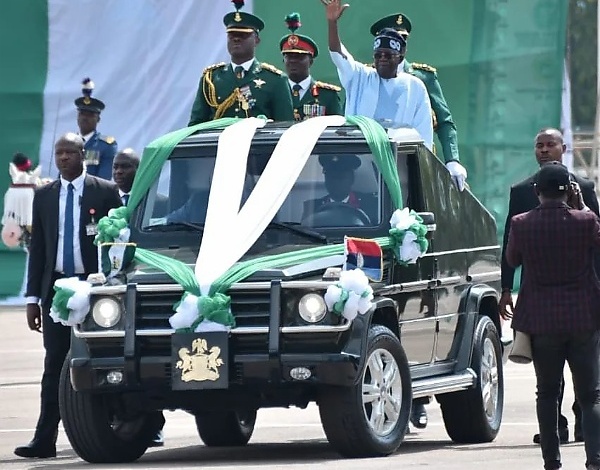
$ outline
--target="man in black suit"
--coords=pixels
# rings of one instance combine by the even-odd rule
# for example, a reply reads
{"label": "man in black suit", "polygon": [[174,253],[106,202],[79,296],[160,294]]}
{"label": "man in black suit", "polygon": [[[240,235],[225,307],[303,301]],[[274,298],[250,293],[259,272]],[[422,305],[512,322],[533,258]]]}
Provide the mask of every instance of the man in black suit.
{"label": "man in black suit", "polygon": [[[503,242],[501,276],[502,294],[499,303],[500,315],[506,315],[508,307],[513,312],[512,290],[514,281],[515,269],[508,264],[505,255],[510,229],[512,217],[533,209],[540,204],[534,188],[534,174],[511,187],[508,212],[506,220]],[[544,128],[535,137],[535,154],[537,161],[540,166],[553,161],[562,162],[562,157],[566,149],[561,132],[553,128]],[[590,181],[571,174],[572,181],[579,185],[586,206],[590,208],[594,213],[599,214],[599,206],[594,187],[594,183]],[[583,441],[583,435],[581,429],[581,411],[576,401],[573,405],[573,411],[575,415],[575,424],[574,437],[577,442]],[[568,442],[569,438],[568,422],[566,417],[561,414],[559,420],[559,433],[562,443]],[[596,257],[596,272],[600,273],[600,265],[598,257]],[[534,436],[534,443],[539,443],[539,433]],[[560,399],[562,404],[562,392]]]}
{"label": "man in black suit", "polygon": [[[320,226],[351,225],[373,225],[378,224],[378,206],[377,195],[359,192],[352,189],[355,179],[355,171],[361,166],[361,159],[355,155],[321,155],[318,160],[323,169],[325,188],[329,191],[327,195],[321,198],[309,200],[304,202],[302,221],[310,225]],[[348,206],[348,211],[344,211],[344,205]]]}
{"label": "man in black suit", "polygon": [[31,458],[36,457],[43,458],[56,456],[56,441],[60,417],[59,413],[58,394],[60,372],[69,349],[71,329],[53,321],[49,315],[53,297],[53,284],[59,278],[77,276],[84,281],[89,274],[98,272],[98,260],[97,249],[93,242],[96,234],[98,220],[107,215],[109,210],[122,205],[116,185],[97,177],[86,174],[84,170],[84,144],[81,137],[73,133],[68,133],[59,138],[55,145],[55,162],[60,174],[59,179],[37,189],[33,201],[33,217],[31,242],[29,254],[26,313],[28,326],[33,331],[42,332],[45,351],[44,368],[41,385],[41,409],[33,440],[27,445],[17,447],[14,452],[18,456]]}

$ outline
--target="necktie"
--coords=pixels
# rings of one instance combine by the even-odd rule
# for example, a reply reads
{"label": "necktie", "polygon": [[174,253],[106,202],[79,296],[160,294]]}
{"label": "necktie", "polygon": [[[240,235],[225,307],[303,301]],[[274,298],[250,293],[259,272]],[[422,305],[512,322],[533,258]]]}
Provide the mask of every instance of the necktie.
{"label": "necktie", "polygon": [[302,89],[302,87],[298,84],[294,84],[292,88],[292,92],[294,97],[299,97],[300,93],[300,92]]}
{"label": "necktie", "polygon": [[124,194],[122,197],[122,201],[124,206],[127,206],[129,199],[130,195],[128,194]]}
{"label": "necktie", "polygon": [[243,78],[244,74],[244,68],[241,66],[236,66],[234,70],[235,73],[237,78],[239,79]]}
{"label": "necktie", "polygon": [[74,240],[73,211],[74,187],[72,183],[69,183],[68,188],[65,210],[63,245],[63,273],[69,278],[75,274],[73,240]]}

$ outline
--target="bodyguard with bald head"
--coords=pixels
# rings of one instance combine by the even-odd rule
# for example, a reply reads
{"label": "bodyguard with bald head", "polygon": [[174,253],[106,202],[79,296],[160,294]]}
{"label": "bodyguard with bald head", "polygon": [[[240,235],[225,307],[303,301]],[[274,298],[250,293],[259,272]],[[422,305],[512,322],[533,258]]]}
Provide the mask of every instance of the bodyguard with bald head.
{"label": "bodyguard with bald head", "polygon": [[83,139],[76,134],[68,133],[60,137],[55,144],[55,162],[60,174],[60,178],[37,189],[33,201],[33,217],[31,243],[29,253],[26,314],[29,328],[33,331],[42,333],[45,351],[44,368],[41,385],[41,410],[33,439],[29,444],[15,448],[15,455],[28,458],[44,458],[56,456],[56,443],[59,420],[58,388],[60,372],[70,346],[71,329],[53,321],[49,314],[54,293],[53,286],[57,279],[76,276],[84,281],[89,274],[98,272],[98,257],[94,240],[99,219],[107,215],[110,209],[121,206],[118,190],[114,183],[86,174],[84,167]]}

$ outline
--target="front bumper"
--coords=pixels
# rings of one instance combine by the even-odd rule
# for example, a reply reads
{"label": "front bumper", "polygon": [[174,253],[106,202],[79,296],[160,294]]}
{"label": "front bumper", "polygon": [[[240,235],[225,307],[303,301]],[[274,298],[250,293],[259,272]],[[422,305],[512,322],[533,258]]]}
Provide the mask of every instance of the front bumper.
{"label": "front bumper", "polygon": [[[309,384],[350,385],[356,382],[360,365],[361,335],[362,321],[347,322],[337,325],[281,326],[281,283],[273,281],[270,287],[270,311],[268,326],[256,327],[240,327],[232,329],[228,336],[229,349],[228,362],[229,387],[250,386],[258,388],[285,386],[296,383]],[[127,287],[124,300],[127,313],[122,330],[85,331],[75,328],[72,346],[71,379],[74,388],[79,391],[156,390],[170,390],[174,361],[171,356],[171,336],[175,331],[167,329],[136,329],[136,285],[130,283]],[[292,378],[290,371],[298,366],[311,370],[310,377],[300,380]],[[106,375],[113,371],[122,377],[120,381],[109,380]]]}

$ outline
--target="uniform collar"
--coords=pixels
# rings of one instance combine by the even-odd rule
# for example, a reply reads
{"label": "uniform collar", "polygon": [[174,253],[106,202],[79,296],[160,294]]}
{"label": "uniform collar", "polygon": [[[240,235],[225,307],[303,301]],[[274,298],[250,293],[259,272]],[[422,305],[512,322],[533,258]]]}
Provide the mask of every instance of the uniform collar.
{"label": "uniform collar", "polygon": [[240,66],[245,70],[243,71],[248,72],[252,66],[255,60],[255,58],[252,58],[252,59],[241,64],[237,64],[232,61],[231,64],[232,71],[235,71],[236,66]]}
{"label": "uniform collar", "polygon": [[79,135],[83,138],[84,142],[85,143],[89,141],[94,135],[96,132],[95,130],[85,135]]}
{"label": "uniform collar", "polygon": [[309,76],[300,82],[299,83],[295,82],[288,78],[288,81],[291,89],[296,84],[300,85],[303,91],[308,89],[309,88],[311,83],[312,83],[312,78],[310,74]]}

